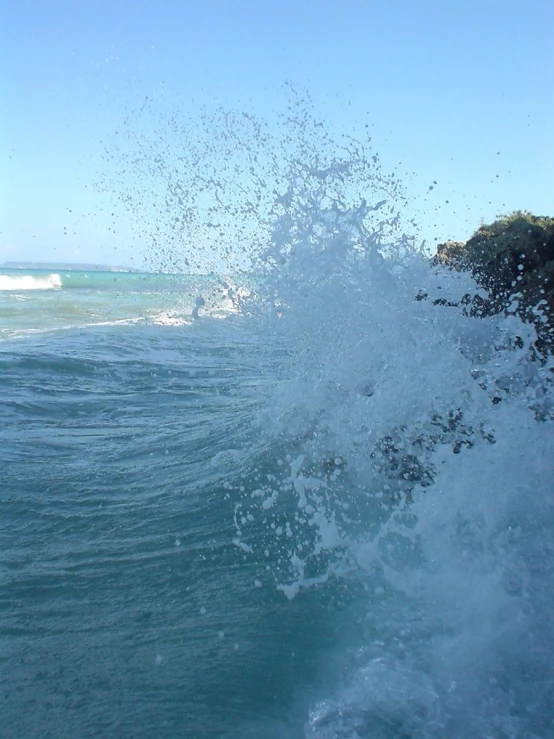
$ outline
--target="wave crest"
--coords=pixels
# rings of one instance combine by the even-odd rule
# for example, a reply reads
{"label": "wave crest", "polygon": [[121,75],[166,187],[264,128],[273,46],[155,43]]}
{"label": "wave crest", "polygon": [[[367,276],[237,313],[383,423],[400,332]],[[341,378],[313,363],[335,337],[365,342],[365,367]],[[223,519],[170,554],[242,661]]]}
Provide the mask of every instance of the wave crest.
{"label": "wave crest", "polygon": [[20,275],[0,275],[0,291],[12,291],[43,290],[62,289],[62,280],[59,274],[54,273],[46,276]]}

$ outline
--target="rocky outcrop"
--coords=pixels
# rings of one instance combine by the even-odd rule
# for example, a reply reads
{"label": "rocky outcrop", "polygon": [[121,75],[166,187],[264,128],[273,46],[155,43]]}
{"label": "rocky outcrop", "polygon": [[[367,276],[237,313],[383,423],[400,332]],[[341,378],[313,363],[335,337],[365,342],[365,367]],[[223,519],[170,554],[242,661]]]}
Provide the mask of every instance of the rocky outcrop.
{"label": "rocky outcrop", "polygon": [[470,271],[478,283],[488,291],[489,300],[472,299],[469,310],[475,315],[488,315],[503,312],[517,313],[523,320],[534,323],[537,331],[537,349],[542,353],[554,351],[554,218],[535,216],[527,212],[517,211],[507,216],[499,218],[490,225],[482,225],[467,242],[448,242],[439,245],[432,261],[435,265],[441,264],[460,270]]}

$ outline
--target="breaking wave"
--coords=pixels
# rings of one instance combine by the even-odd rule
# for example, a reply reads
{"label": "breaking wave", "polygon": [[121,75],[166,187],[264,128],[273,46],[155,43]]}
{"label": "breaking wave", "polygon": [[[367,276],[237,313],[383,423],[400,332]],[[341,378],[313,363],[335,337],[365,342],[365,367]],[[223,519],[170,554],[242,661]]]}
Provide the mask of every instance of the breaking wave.
{"label": "breaking wave", "polygon": [[33,290],[50,290],[62,288],[62,279],[59,274],[54,273],[43,277],[22,274],[16,275],[0,275],[0,291],[13,291],[15,292]]}
{"label": "breaking wave", "polygon": [[187,137],[177,115],[163,122],[169,136],[149,138],[140,120],[118,148],[122,171],[132,178],[133,192],[126,191],[124,179],[113,190],[135,205],[139,223],[148,188],[160,198],[148,259],[162,267],[200,264],[211,240],[226,246],[230,262],[254,266],[258,281],[236,303],[263,339],[259,353],[277,370],[274,386],[256,418],[256,441],[238,481],[225,483],[233,512],[237,558],[257,569],[256,587],[270,587],[293,601],[316,589],[332,608],[341,599],[351,604],[351,621],[336,646],[338,671],[311,705],[304,732],[311,739],[394,737],[549,737],[554,729],[553,625],[554,553],[552,362],[536,357],[534,328],[513,315],[476,318],[463,305],[480,290],[468,275],[432,267],[402,215],[405,196],[396,176],[384,174],[368,140],[333,139],[303,101],[296,101],[275,129],[247,115],[217,113],[202,119],[194,137]]}

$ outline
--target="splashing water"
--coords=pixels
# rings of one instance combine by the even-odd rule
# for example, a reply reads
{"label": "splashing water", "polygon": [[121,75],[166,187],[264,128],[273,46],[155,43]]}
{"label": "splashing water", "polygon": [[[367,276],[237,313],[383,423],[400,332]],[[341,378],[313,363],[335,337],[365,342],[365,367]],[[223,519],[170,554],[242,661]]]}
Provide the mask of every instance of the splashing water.
{"label": "splashing water", "polygon": [[405,196],[396,177],[384,175],[370,144],[343,137],[336,143],[305,101],[293,96],[290,109],[272,126],[246,113],[239,115],[220,110],[184,124],[178,111],[163,119],[164,137],[141,128],[140,116],[119,133],[117,191],[138,215],[154,199],[155,228],[137,219],[149,242],[149,261],[161,268],[254,268],[256,279],[247,294],[232,295],[243,315],[264,336],[263,359],[275,369],[274,389],[257,416],[257,440],[249,451],[249,468],[239,483],[226,485],[233,508],[237,557],[257,567],[256,586],[270,585],[291,600],[317,588],[331,600],[339,587],[347,587],[353,600],[351,630],[338,647],[340,669],[313,705],[305,724],[306,738],[372,737],[546,737],[554,735],[554,628],[552,624],[554,557],[552,362],[538,362],[533,353],[534,330],[514,316],[472,317],[463,310],[464,297],[479,292],[469,276],[431,268],[402,221]]}

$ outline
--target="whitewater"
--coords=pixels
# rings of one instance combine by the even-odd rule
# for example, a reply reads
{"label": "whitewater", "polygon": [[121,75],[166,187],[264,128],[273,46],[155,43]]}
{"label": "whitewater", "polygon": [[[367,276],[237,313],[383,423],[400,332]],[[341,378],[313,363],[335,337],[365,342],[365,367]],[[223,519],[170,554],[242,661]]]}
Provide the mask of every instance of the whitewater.
{"label": "whitewater", "polygon": [[[129,272],[110,276],[2,274],[0,301],[0,479],[2,559],[0,565],[0,682],[4,698],[1,734],[7,737],[226,737],[330,739],[548,739],[554,735],[554,456],[553,358],[537,353],[534,328],[514,315],[477,317],[467,310],[468,296],[484,293],[469,275],[434,266],[402,223],[403,194],[396,177],[386,175],[365,141],[334,141],[302,106],[283,118],[278,134],[253,117],[220,113],[189,123],[194,138],[162,121],[173,136],[149,138],[132,114],[125,141],[112,144],[125,175],[112,189],[134,208],[139,229],[146,228],[145,192],[164,200],[147,254],[150,278]],[[196,260],[206,249],[201,225],[221,243],[225,238],[237,268],[232,275],[193,275]],[[161,275],[171,265],[181,276]]]}

